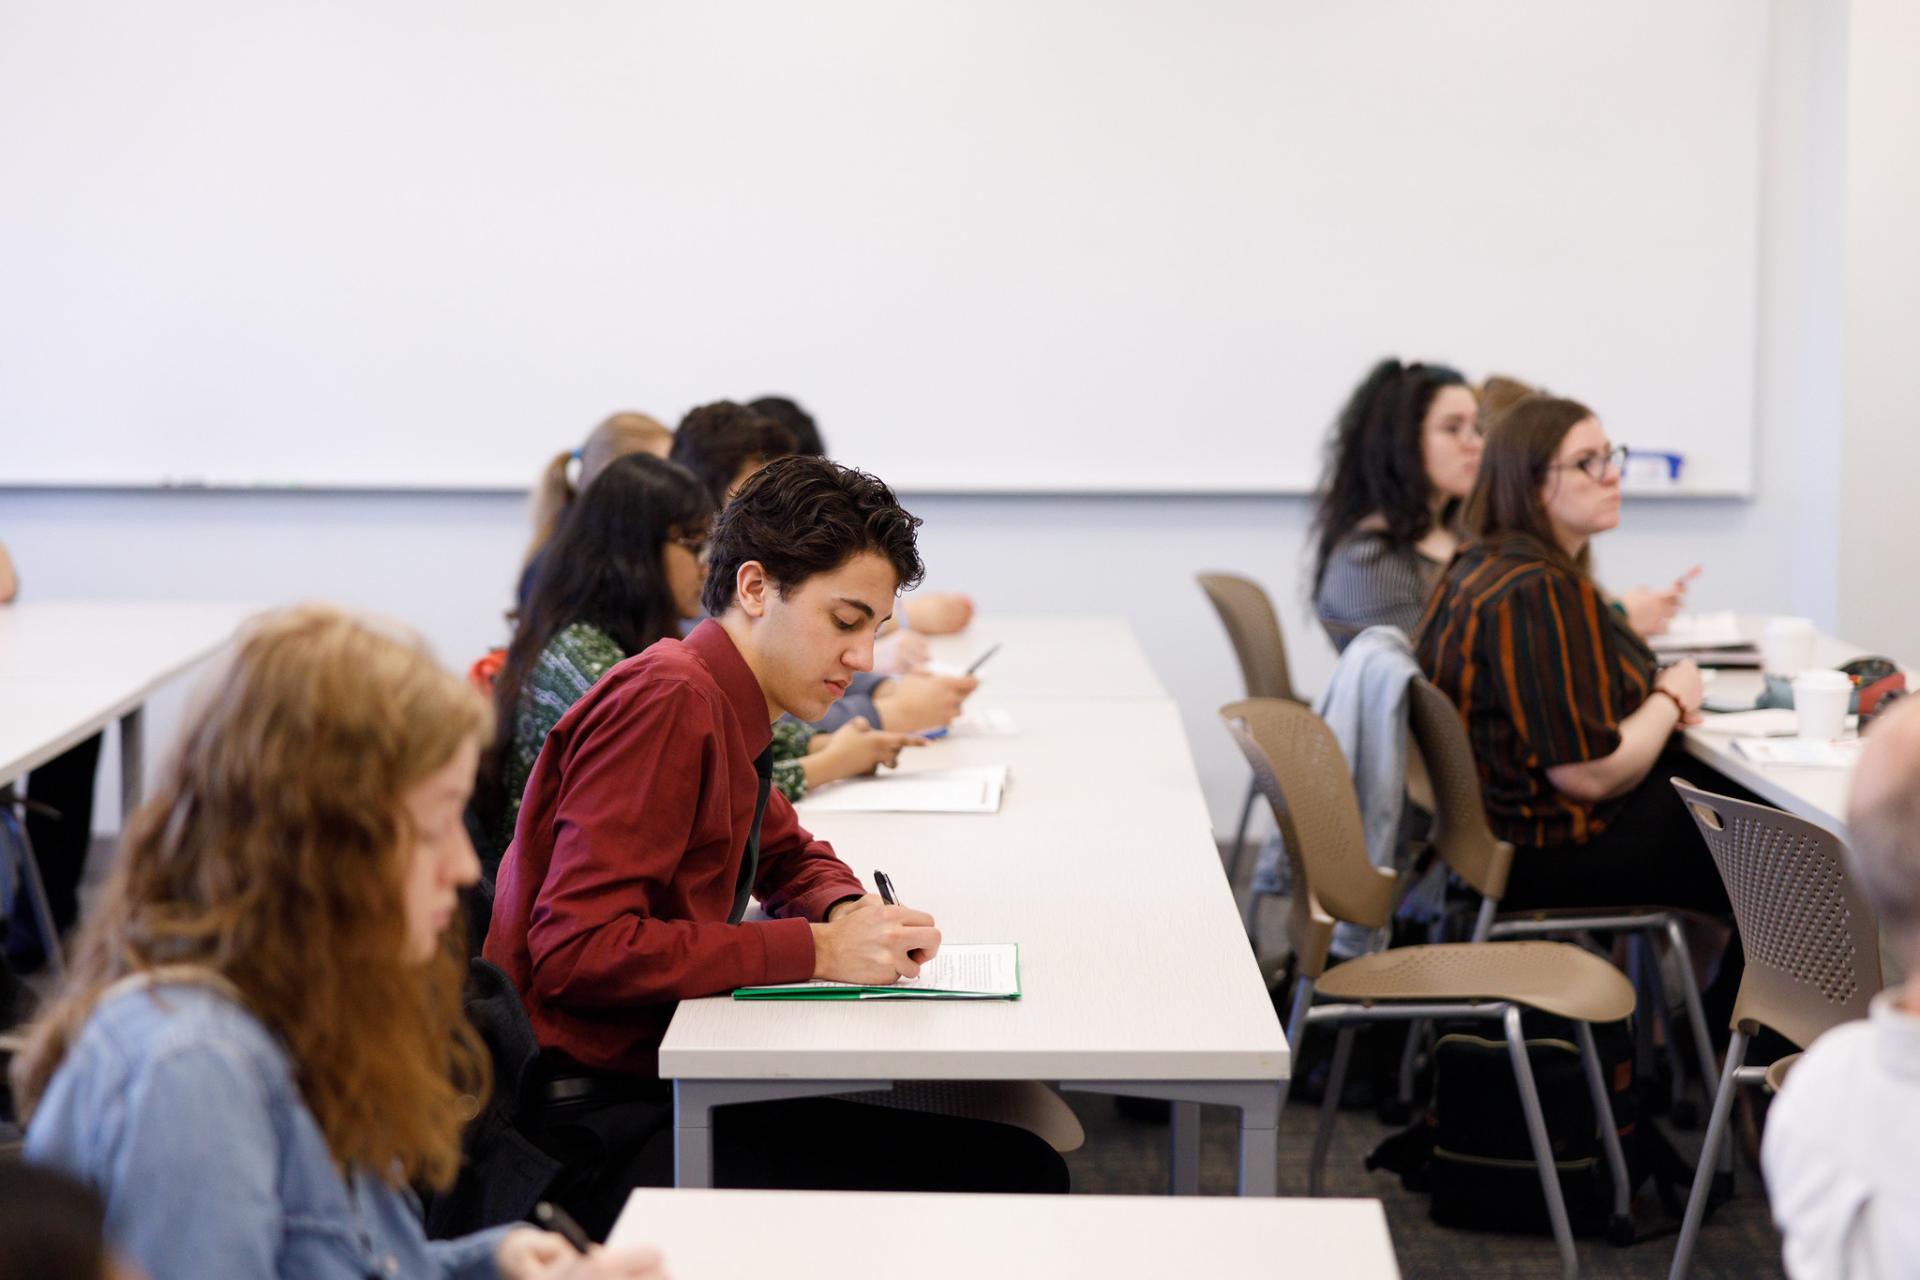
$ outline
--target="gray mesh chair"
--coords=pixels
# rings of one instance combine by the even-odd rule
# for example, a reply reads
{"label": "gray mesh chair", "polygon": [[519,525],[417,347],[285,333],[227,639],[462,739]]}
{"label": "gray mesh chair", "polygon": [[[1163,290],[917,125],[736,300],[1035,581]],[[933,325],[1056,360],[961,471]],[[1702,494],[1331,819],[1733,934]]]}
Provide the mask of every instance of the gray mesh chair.
{"label": "gray mesh chair", "polygon": [[1732,1034],[1670,1275],[1675,1280],[1687,1275],[1713,1178],[1713,1154],[1720,1148],[1737,1085],[1779,1084],[1791,1059],[1784,1058],[1768,1069],[1743,1065],[1748,1039],[1765,1025],[1803,1048],[1836,1024],[1867,1016],[1869,1000],[1881,988],[1877,922],[1863,894],[1847,875],[1841,842],[1835,833],[1771,807],[1714,795],[1676,778],[1672,781],[1706,843],[1728,891],[1747,961],[1733,1013]]}
{"label": "gray mesh chair", "polygon": [[[1247,698],[1279,698],[1300,702],[1291,683],[1283,636],[1277,615],[1265,590],[1249,578],[1223,573],[1201,573],[1196,578],[1221,619],[1241,669]],[[1243,870],[1247,833],[1259,792],[1256,784],[1250,783],[1230,853],[1229,880],[1236,885]]]}
{"label": "gray mesh chair", "polygon": [[[1482,1017],[1500,1022],[1565,1275],[1577,1276],[1577,1256],[1522,1028],[1521,1008],[1536,1008],[1574,1020],[1595,1118],[1613,1178],[1616,1222],[1628,1216],[1627,1172],[1589,1024],[1624,1019],[1635,1003],[1632,987],[1614,966],[1572,945],[1547,941],[1479,942],[1418,946],[1378,952],[1328,967],[1328,953],[1336,921],[1378,930],[1389,920],[1399,888],[1396,874],[1373,866],[1367,856],[1358,802],[1344,757],[1332,732],[1308,707],[1271,697],[1229,704],[1220,711],[1273,811],[1294,876],[1291,929],[1299,975],[1287,1026],[1288,1044],[1297,1047],[1308,1025],[1326,1023],[1339,1030],[1309,1168],[1309,1192],[1316,1195],[1358,1023]],[[1493,890],[1503,887],[1511,848],[1499,845],[1483,866],[1461,865],[1461,873]],[[1316,994],[1338,1003],[1314,1005]]]}

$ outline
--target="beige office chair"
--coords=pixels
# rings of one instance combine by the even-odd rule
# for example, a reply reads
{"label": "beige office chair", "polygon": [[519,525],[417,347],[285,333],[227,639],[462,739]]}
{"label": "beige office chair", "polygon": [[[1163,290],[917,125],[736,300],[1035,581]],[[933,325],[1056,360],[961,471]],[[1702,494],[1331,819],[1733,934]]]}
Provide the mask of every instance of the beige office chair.
{"label": "beige office chair", "polygon": [[1836,1024],[1867,1016],[1870,998],[1881,989],[1878,928],[1871,906],[1847,874],[1841,842],[1833,832],[1779,810],[1702,791],[1677,778],[1672,781],[1707,844],[1728,891],[1747,961],[1733,1012],[1732,1034],[1669,1279],[1678,1280],[1687,1274],[1713,1179],[1713,1153],[1719,1152],[1737,1085],[1778,1085],[1791,1059],[1783,1059],[1766,1069],[1743,1065],[1748,1039],[1764,1025],[1804,1048]]}
{"label": "beige office chair", "polygon": [[[1309,708],[1281,699],[1248,699],[1220,710],[1271,806],[1293,869],[1292,932],[1299,975],[1286,1031],[1296,1049],[1307,1026],[1327,1022],[1339,1029],[1309,1168],[1309,1194],[1317,1194],[1358,1022],[1488,1017],[1501,1023],[1564,1274],[1577,1275],[1577,1256],[1522,1030],[1521,1008],[1536,1008],[1574,1020],[1595,1117],[1613,1179],[1617,1220],[1628,1215],[1628,1177],[1589,1023],[1622,1020],[1635,1003],[1631,986],[1614,966],[1569,944],[1539,941],[1438,944],[1377,952],[1327,968],[1328,951],[1336,921],[1377,930],[1388,922],[1399,882],[1392,871],[1373,868],[1367,856],[1359,809],[1345,760],[1330,729]],[[1507,866],[1499,850],[1477,867],[1469,857],[1461,873],[1489,888],[1503,887]],[[1316,994],[1340,1003],[1313,1005]]]}
{"label": "beige office chair", "polygon": [[[1276,613],[1266,592],[1255,582],[1244,577],[1222,573],[1200,573],[1196,578],[1219,616],[1227,632],[1242,673],[1247,698],[1279,698],[1300,702],[1292,686],[1283,635]],[[1229,884],[1238,884],[1243,873],[1247,832],[1259,793],[1257,783],[1250,783],[1229,855]]]}

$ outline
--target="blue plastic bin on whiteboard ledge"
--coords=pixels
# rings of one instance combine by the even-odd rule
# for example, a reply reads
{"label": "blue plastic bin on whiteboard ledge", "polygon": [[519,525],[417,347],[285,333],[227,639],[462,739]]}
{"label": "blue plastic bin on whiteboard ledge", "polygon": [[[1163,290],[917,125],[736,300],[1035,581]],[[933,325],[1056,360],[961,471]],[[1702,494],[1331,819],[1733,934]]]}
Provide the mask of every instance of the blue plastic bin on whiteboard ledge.
{"label": "blue plastic bin on whiteboard ledge", "polygon": [[1679,488],[1685,457],[1682,453],[1629,447],[1622,469],[1622,488],[1632,491],[1654,491]]}

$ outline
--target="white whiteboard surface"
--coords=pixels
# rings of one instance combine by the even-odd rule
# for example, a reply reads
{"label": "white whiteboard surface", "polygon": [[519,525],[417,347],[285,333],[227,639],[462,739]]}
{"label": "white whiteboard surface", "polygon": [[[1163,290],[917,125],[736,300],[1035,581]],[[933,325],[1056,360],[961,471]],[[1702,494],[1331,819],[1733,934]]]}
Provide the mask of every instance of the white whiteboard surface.
{"label": "white whiteboard surface", "polygon": [[366,0],[266,6],[253,0],[11,0],[0,27],[0,484],[518,487],[611,409],[639,408],[669,421],[703,400],[788,392],[816,412],[835,454],[912,491],[1300,491],[1314,484],[1327,425],[1372,359],[1392,352],[1529,377],[1593,404],[1618,442],[1687,452],[1690,490],[1750,489],[1766,13],[1760,0],[1116,3],[1112,0],[717,0],[701,3]]}

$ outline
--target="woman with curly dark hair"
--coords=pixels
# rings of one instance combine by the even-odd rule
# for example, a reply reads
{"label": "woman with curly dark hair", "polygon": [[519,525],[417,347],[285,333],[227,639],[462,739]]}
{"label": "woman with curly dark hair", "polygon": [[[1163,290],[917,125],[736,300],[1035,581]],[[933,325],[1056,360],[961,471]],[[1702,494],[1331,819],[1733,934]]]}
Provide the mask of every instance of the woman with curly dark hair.
{"label": "woman with curly dark hair", "polygon": [[1446,366],[1386,359],[1376,365],[1349,398],[1333,433],[1315,525],[1314,603],[1317,616],[1338,650],[1368,626],[1391,625],[1411,634],[1435,582],[1458,545],[1454,516],[1475,482],[1483,437],[1475,393],[1462,374]]}

